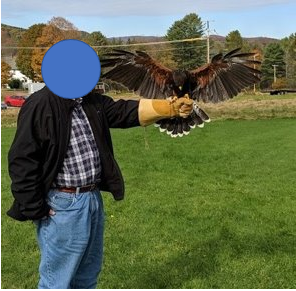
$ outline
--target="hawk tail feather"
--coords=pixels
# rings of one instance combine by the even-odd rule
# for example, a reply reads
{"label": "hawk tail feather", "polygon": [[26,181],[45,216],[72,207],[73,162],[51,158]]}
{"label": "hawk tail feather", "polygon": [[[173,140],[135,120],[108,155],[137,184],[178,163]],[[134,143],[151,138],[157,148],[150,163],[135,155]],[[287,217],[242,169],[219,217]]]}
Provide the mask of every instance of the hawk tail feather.
{"label": "hawk tail feather", "polygon": [[183,118],[179,117],[167,119],[163,119],[155,123],[155,127],[159,127],[160,132],[165,132],[172,137],[181,137],[189,134],[191,129],[195,128],[197,126],[201,128],[204,127],[204,123],[206,122],[210,122],[210,119],[208,115],[194,102],[193,110],[191,114],[186,118]]}

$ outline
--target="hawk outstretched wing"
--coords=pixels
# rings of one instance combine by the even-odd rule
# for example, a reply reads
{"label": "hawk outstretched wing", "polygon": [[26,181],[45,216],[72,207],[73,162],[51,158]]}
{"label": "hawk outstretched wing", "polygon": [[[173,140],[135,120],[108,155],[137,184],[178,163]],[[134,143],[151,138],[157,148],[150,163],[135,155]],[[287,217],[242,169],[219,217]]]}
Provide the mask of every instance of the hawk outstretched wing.
{"label": "hawk outstretched wing", "polygon": [[101,62],[102,68],[112,68],[101,76],[103,77],[122,84],[142,97],[162,99],[175,95],[179,97],[187,96],[195,100],[193,112],[188,118],[174,118],[161,120],[157,123],[161,131],[165,131],[172,136],[181,136],[189,133],[190,129],[196,126],[203,127],[204,123],[210,121],[209,116],[197,105],[197,101],[210,102],[214,103],[226,100],[235,96],[243,89],[260,81],[261,72],[254,67],[261,62],[249,58],[254,57],[255,53],[239,53],[240,47],[224,55],[221,53],[214,56],[210,63],[190,71],[182,70],[173,70],[166,67],[161,64],[144,52],[138,50],[134,53],[121,50],[115,50],[111,53],[105,55]]}

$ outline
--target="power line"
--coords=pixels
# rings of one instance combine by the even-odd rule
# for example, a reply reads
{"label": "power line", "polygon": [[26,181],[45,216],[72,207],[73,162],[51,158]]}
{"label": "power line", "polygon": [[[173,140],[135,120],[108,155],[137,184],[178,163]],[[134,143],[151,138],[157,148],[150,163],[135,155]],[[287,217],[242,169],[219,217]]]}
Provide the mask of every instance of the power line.
{"label": "power line", "polygon": [[[154,52],[169,51],[175,51],[184,50],[182,51],[189,49],[195,49],[198,47],[194,46],[186,46],[186,48],[175,48],[159,49],[151,49],[153,50],[149,49],[145,51],[148,52]],[[200,46],[199,44],[198,48],[204,48],[208,46],[206,45],[204,45]]]}
{"label": "power line", "polygon": [[[204,40],[208,39],[204,37],[200,37],[198,38],[194,38],[178,40],[167,41],[155,42],[138,43],[132,44],[124,44],[108,45],[94,46],[90,46],[93,48],[104,48],[123,47],[142,46],[156,45],[173,43],[192,42],[199,40]],[[7,47],[3,46],[5,47],[1,47],[1,49],[48,49],[51,47]]]}
{"label": "power line", "polygon": [[112,47],[124,47],[146,45],[146,46],[151,45],[167,44],[172,43],[188,42],[192,42],[198,40],[203,40],[207,39],[202,37],[200,38],[194,38],[179,40],[166,41],[158,42],[150,42],[144,43],[126,44],[113,45],[97,46],[91,46],[94,48],[102,48],[107,47],[105,48]]}

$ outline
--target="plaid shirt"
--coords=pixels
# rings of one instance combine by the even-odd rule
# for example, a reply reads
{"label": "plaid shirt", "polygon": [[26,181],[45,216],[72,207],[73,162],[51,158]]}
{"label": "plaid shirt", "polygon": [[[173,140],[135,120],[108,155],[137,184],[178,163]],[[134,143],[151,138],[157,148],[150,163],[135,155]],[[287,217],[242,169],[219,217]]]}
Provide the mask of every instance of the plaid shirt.
{"label": "plaid shirt", "polygon": [[81,105],[81,99],[77,101],[72,114],[72,124],[70,140],[65,158],[62,166],[55,180],[54,185],[70,187],[80,187],[99,182],[101,171],[101,167],[98,149],[87,117]]}

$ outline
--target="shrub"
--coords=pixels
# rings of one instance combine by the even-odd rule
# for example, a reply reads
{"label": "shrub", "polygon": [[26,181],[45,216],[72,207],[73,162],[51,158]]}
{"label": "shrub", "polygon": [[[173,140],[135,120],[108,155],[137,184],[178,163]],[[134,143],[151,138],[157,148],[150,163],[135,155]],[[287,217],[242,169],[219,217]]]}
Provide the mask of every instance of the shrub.
{"label": "shrub", "polygon": [[18,79],[11,79],[8,84],[11,89],[20,89],[22,85],[22,82]]}

